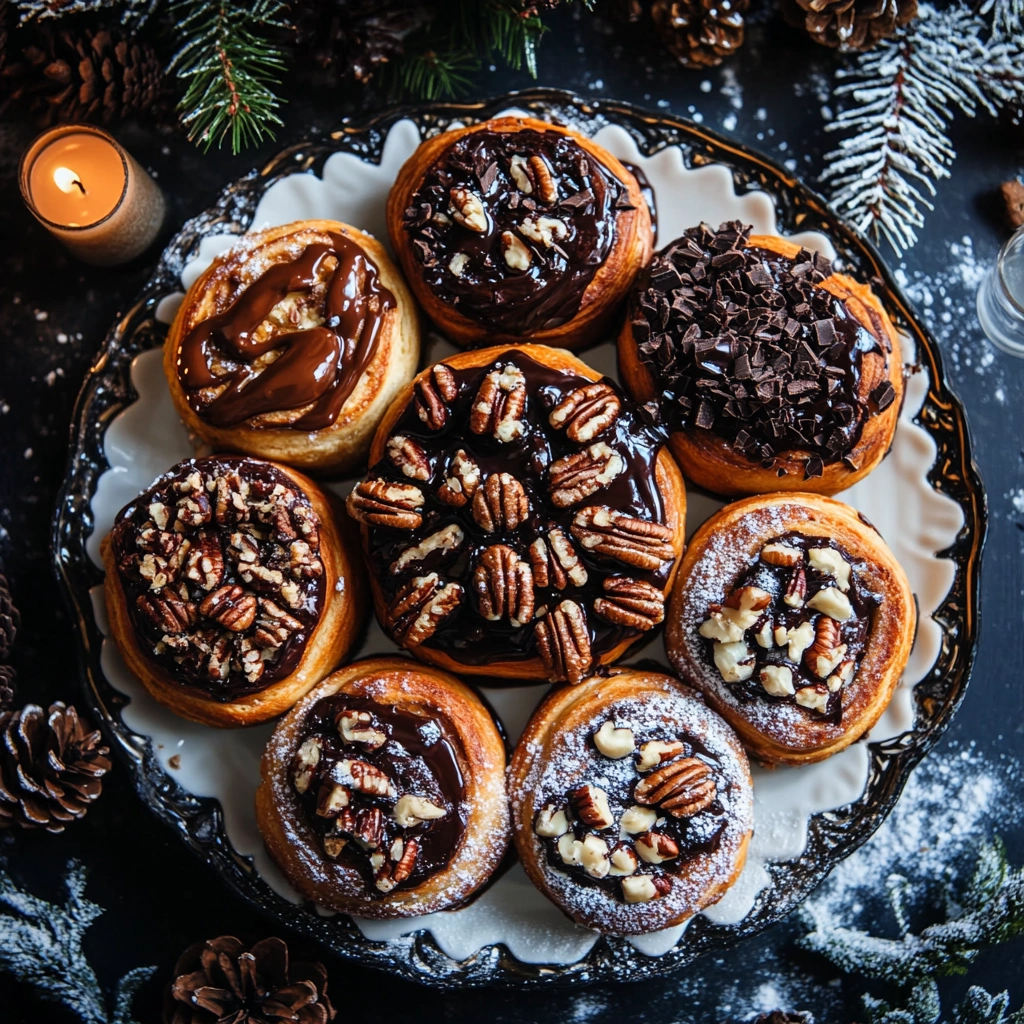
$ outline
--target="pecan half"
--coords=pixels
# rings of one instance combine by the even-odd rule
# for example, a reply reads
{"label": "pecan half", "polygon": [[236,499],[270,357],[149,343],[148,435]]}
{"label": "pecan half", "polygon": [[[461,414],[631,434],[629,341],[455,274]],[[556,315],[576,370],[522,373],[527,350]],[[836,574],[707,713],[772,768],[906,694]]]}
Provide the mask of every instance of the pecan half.
{"label": "pecan half", "polygon": [[183,601],[171,595],[157,596],[142,594],[136,599],[136,608],[158,628],[166,634],[179,634],[185,632],[195,621],[195,607],[189,602]]}
{"label": "pecan half", "polygon": [[557,188],[550,168],[544,158],[538,154],[530,155],[528,164],[536,189],[537,198],[544,204],[554,203],[558,197]]}
{"label": "pecan half", "polygon": [[389,566],[389,571],[393,574],[400,574],[410,565],[424,560],[434,552],[441,552],[443,556],[460,549],[465,538],[462,528],[457,524],[451,523],[434,532],[415,545],[405,548]]}
{"label": "pecan half", "polygon": [[185,565],[185,576],[204,590],[211,591],[220,585],[224,575],[224,556],[219,542],[216,536],[203,533],[198,536],[188,554]]}
{"label": "pecan half", "polygon": [[448,413],[447,405],[456,399],[458,392],[458,387],[453,373],[449,367],[442,363],[438,363],[418,380],[414,387],[414,401],[419,419],[434,431],[441,430],[447,421]]}
{"label": "pecan half", "polygon": [[690,757],[669,762],[654,771],[636,785],[634,795],[638,803],[650,806],[657,806],[676,817],[687,817],[695,815],[710,806],[716,795],[716,784],[709,766],[698,758]]}
{"label": "pecan half", "polygon": [[609,577],[604,580],[603,588],[607,596],[597,598],[593,604],[593,611],[606,622],[632,629],[648,631],[664,620],[664,595],[662,591],[646,582],[625,577]]}
{"label": "pecan half", "polygon": [[799,548],[779,542],[773,542],[764,546],[760,553],[760,558],[769,564],[782,567],[793,567],[802,563],[804,559],[803,553]]}
{"label": "pecan half", "polygon": [[391,462],[406,476],[414,480],[424,481],[430,478],[430,463],[425,449],[416,441],[402,435],[395,435],[388,440],[386,449]]}
{"label": "pecan half", "polygon": [[586,568],[582,563],[572,543],[560,527],[551,527],[544,535],[536,538],[530,546],[528,553],[537,587],[551,587],[562,590],[570,583],[578,587],[584,586],[589,578]]}
{"label": "pecan half", "polygon": [[536,646],[552,681],[566,681],[574,685],[585,679],[593,664],[589,634],[584,609],[576,602],[565,600],[536,623],[534,634]]}
{"label": "pecan half", "polygon": [[450,204],[449,211],[456,222],[471,231],[482,234],[487,232],[488,226],[488,218],[480,197],[468,189],[456,187],[450,190]]}
{"label": "pecan half", "polygon": [[805,602],[807,587],[806,573],[802,566],[797,566],[790,576],[783,599],[785,604],[796,609],[802,608]]}
{"label": "pecan half", "polygon": [[345,743],[357,743],[365,745],[367,749],[374,750],[386,743],[386,735],[375,727],[375,720],[371,712],[342,709],[335,717],[335,721],[339,735]]}
{"label": "pecan half", "polygon": [[494,369],[486,375],[473,402],[470,418],[470,430],[476,434],[489,434],[500,442],[510,442],[525,434],[526,426],[521,417],[525,409],[527,393],[525,377],[520,369],[510,362],[501,369]]}
{"label": "pecan half", "polygon": [[369,849],[375,849],[379,847],[383,838],[383,813],[380,807],[361,808],[356,812],[354,827],[352,831],[353,836],[358,839]]}
{"label": "pecan half", "polygon": [[385,772],[368,762],[360,759],[345,759],[338,762],[332,772],[337,781],[357,792],[371,796],[395,798],[397,793],[394,783]]}
{"label": "pecan half", "polygon": [[346,506],[350,516],[357,521],[371,525],[406,530],[416,529],[422,522],[422,515],[419,510],[424,505],[424,496],[421,489],[411,484],[394,483],[381,479],[361,481],[347,497]]}
{"label": "pecan half", "polygon": [[452,457],[445,475],[444,483],[438,488],[437,496],[440,501],[454,507],[463,507],[472,499],[480,484],[481,472],[476,460],[463,449],[458,449]]}
{"label": "pecan half", "polygon": [[456,582],[443,583],[437,573],[431,573],[425,576],[416,577],[399,589],[389,609],[390,631],[395,641],[405,646],[417,646],[431,637],[445,618],[457,609],[463,598],[463,588]]}
{"label": "pecan half", "polygon": [[302,623],[287,612],[273,601],[265,598],[259,598],[259,611],[253,636],[254,644],[261,649],[275,649],[283,645],[291,635],[302,629]]}
{"label": "pecan half", "polygon": [[584,784],[568,792],[569,799],[578,817],[584,822],[594,828],[601,829],[610,827],[614,821],[614,817],[611,813],[606,792],[598,787],[590,784]]}
{"label": "pecan half", "polygon": [[557,508],[566,508],[589,497],[609,484],[625,470],[625,462],[620,455],[603,442],[597,442],[582,450],[556,460],[550,467],[548,483],[551,501]]}
{"label": "pecan half", "polygon": [[570,528],[572,533],[586,550],[603,555],[645,571],[657,571],[675,558],[675,552],[670,542],[673,535],[669,528],[661,524],[635,518],[605,506],[589,506],[576,513]]}
{"label": "pecan half", "polygon": [[596,382],[570,392],[549,414],[549,422],[556,430],[565,427],[568,438],[574,442],[587,443],[614,424],[621,410],[621,402],[613,387],[603,382]]}
{"label": "pecan half", "polygon": [[532,254],[530,250],[520,238],[511,231],[503,231],[501,238],[504,260],[509,269],[524,271],[528,269],[532,259]]}
{"label": "pecan half", "polygon": [[477,524],[488,533],[499,532],[513,532],[529,517],[530,504],[524,488],[514,476],[503,472],[488,476],[482,487],[476,490],[472,503],[472,515]]}
{"label": "pecan half", "polygon": [[256,617],[257,607],[257,598],[237,584],[229,584],[219,588],[206,596],[199,606],[199,610],[202,615],[216,621],[225,628],[233,632],[243,632],[251,626]]}
{"label": "pecan half", "polygon": [[481,556],[473,574],[473,583],[480,614],[489,621],[498,621],[506,617],[514,627],[522,626],[533,618],[534,609],[533,575],[529,564],[521,559],[514,550],[505,545],[495,545],[486,549]]}
{"label": "pecan half", "polygon": [[839,664],[846,654],[847,646],[841,643],[841,630],[840,623],[825,615],[820,615],[815,625],[814,641],[806,651],[805,660],[808,667],[814,674],[823,679],[827,678]]}

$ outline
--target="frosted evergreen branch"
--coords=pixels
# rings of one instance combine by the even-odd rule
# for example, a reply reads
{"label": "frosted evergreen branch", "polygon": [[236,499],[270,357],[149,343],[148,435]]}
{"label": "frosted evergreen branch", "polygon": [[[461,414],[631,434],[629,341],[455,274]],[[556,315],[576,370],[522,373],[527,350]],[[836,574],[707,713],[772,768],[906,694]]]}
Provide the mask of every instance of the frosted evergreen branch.
{"label": "frosted evergreen branch", "polygon": [[119,8],[121,23],[138,28],[151,16],[162,0],[62,0],[14,0],[12,5],[19,14],[21,23],[26,23],[30,21],[58,18],[73,14],[98,12],[113,7]]}

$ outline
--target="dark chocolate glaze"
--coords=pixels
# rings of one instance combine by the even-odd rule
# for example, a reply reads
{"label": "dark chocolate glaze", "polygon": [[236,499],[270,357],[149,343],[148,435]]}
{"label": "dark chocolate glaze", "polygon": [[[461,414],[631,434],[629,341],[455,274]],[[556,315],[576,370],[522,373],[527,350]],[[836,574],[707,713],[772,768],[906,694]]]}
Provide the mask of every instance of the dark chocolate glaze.
{"label": "dark chocolate glaze", "polygon": [[[484,128],[461,137],[428,169],[405,211],[403,225],[408,234],[425,282],[438,298],[479,324],[519,336],[554,328],[574,318],[586,288],[611,251],[615,240],[618,213],[632,208],[626,186],[572,138],[554,131],[495,132]],[[482,200],[488,228],[481,234],[454,221],[450,205],[452,188],[467,189]],[[512,175],[511,160],[516,156],[541,158],[546,164],[558,195],[546,202],[541,199],[536,175],[525,169],[532,191],[523,192]],[[568,232],[549,247],[522,234],[523,221],[542,216],[559,220]],[[529,250],[531,257],[527,270],[511,269],[503,256],[502,233],[511,230]],[[461,253],[469,257],[458,276],[450,269],[453,256]]]}
{"label": "dark chocolate glaze", "polygon": [[[275,263],[239,293],[227,309],[196,324],[180,344],[177,361],[178,377],[191,408],[205,421],[216,427],[234,426],[264,414],[310,407],[289,423],[250,423],[250,427],[273,426],[312,432],[332,425],[374,356],[385,313],[396,305],[394,296],[379,280],[377,267],[352,239],[331,231],[329,243],[310,243],[296,259]],[[323,325],[284,333],[272,328],[261,341],[253,336],[277,304],[293,292],[303,292],[323,308]],[[271,351],[279,351],[277,359],[260,370],[253,369],[256,359]],[[332,258],[336,264],[332,271],[325,271],[325,262]]]}
{"label": "dark chocolate glaze", "polygon": [[[118,513],[110,538],[132,625],[143,654],[182,685],[199,689],[212,700],[227,701],[262,690],[294,671],[320,616],[324,601],[323,567],[320,558],[319,520],[307,497],[293,481],[269,462],[245,457],[213,456],[181,462]],[[215,619],[204,617],[198,609],[209,592],[231,584],[240,586],[246,596],[255,595],[257,602],[271,601],[301,625],[277,648],[264,648],[256,638],[264,612],[262,603],[252,626],[236,633],[222,628]],[[236,560],[232,540],[240,531],[256,545],[258,564],[281,573],[282,583],[291,587],[291,602],[275,587],[242,576],[248,566]],[[223,572],[214,587],[207,589],[187,576],[187,553],[204,540],[213,544],[223,560]],[[204,501],[199,502],[204,521],[198,525],[186,524],[176,514],[176,503],[188,496],[175,490],[194,473],[200,473]],[[153,599],[175,602],[190,622],[179,631],[165,629],[148,615],[142,605]],[[217,492],[207,485],[221,476],[240,481],[250,488],[243,508],[218,509]],[[210,674],[210,650],[223,637],[229,644],[230,671],[223,677]],[[296,538],[308,544],[312,576],[291,572],[290,546]],[[157,588],[139,572],[146,555],[155,557],[157,568],[168,576],[165,586]],[[242,657],[254,646],[264,651],[262,673],[255,679],[243,670]],[[151,508],[156,502],[171,508],[166,530],[155,529]],[[176,550],[169,556],[163,551],[171,545]],[[284,495],[272,493],[280,486]]]}
{"label": "dark chocolate glaze", "polygon": [[[410,481],[386,456],[369,469],[368,477],[417,484],[426,498],[423,524],[415,531],[370,527],[368,549],[371,568],[389,604],[399,587],[413,577],[436,571],[443,580],[459,581],[466,592],[461,605],[423,646],[445,652],[464,664],[483,665],[499,660],[525,660],[534,657],[533,623],[514,628],[508,620],[488,621],[478,613],[473,595],[472,574],[481,553],[492,544],[506,544],[525,559],[530,544],[555,524],[566,532],[589,575],[582,588],[569,583],[564,590],[536,587],[536,606],[552,608],[565,598],[579,602],[586,612],[594,660],[624,640],[643,636],[639,631],[606,623],[590,611],[594,599],[604,594],[602,582],[613,575],[641,579],[664,591],[673,563],[649,573],[585,550],[571,536],[569,523],[581,508],[602,504],[635,517],[662,524],[666,522],[665,507],[654,477],[654,462],[666,439],[663,431],[646,420],[642,410],[620,393],[622,408],[616,423],[593,440],[606,443],[625,460],[625,470],[602,490],[567,509],[556,508],[547,496],[547,468],[557,459],[587,446],[569,441],[564,430],[554,430],[547,421],[550,412],[568,393],[593,382],[567,371],[549,368],[512,348],[494,364],[452,371],[459,389],[443,429],[434,433],[423,423],[411,401],[390,432],[417,440],[430,455],[430,478],[425,481]],[[470,504],[456,509],[436,499],[452,455],[462,447],[479,462],[482,479],[494,472],[509,472],[523,485],[531,504],[530,518],[512,533],[485,533],[473,520]],[[469,426],[471,407],[481,382],[492,369],[513,362],[524,374],[528,392],[525,435],[511,443],[499,443],[490,436],[471,433]],[[434,552],[395,575],[388,570],[399,554],[450,523],[458,523],[466,537],[462,548],[454,552]]]}
{"label": "dark chocolate glaze", "polygon": [[[460,741],[451,723],[439,712],[423,715],[372,699],[341,693],[319,700],[309,712],[299,744],[316,735],[321,741],[321,758],[306,793],[299,796],[309,827],[319,836],[348,835],[339,829],[337,820],[316,814],[318,792],[322,784],[330,783],[332,770],[338,762],[349,758],[365,761],[384,772],[396,786],[395,799],[352,792],[350,807],[355,811],[379,807],[382,813],[383,828],[380,844],[372,849],[353,838],[338,856],[339,863],[357,869],[366,881],[366,895],[380,899],[384,894],[375,886],[370,854],[376,849],[387,855],[396,839],[416,839],[420,847],[411,874],[394,888],[413,889],[449,864],[464,833],[469,814],[460,760],[464,758]],[[368,750],[365,744],[344,742],[336,724],[342,711],[370,712],[374,727],[384,733],[388,740],[376,750]],[[393,810],[398,798],[407,794],[423,797],[446,810],[445,816],[402,828],[394,819]]]}

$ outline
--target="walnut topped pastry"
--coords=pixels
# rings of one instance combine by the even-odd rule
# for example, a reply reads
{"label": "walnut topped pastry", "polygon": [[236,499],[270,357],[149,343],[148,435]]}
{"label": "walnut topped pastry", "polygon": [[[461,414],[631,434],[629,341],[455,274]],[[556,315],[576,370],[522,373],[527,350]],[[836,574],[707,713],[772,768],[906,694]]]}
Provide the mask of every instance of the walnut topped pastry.
{"label": "walnut topped pastry", "polygon": [[599,665],[608,664],[663,619],[665,597],[683,546],[685,497],[682,479],[657,432],[617,387],[566,353],[539,346],[462,353],[424,371],[389,411],[373,444],[369,474],[348,496],[349,515],[361,522],[379,620],[394,640],[425,661],[472,674],[577,683]]}
{"label": "walnut topped pastry", "polygon": [[216,259],[191,287],[171,327],[165,348],[165,370],[176,407],[189,427],[215,448],[240,450],[307,468],[337,470],[354,466],[366,452],[373,430],[394,394],[413,374],[419,353],[419,332],[411,297],[380,244],[367,234],[335,221],[304,221],[250,235]]}
{"label": "walnut topped pastry", "polygon": [[456,343],[526,339],[574,347],[596,339],[651,252],[651,217],[635,177],[612,155],[574,131],[534,119],[507,117],[443,133],[424,142],[405,165],[389,197],[388,218],[392,241],[419,301],[441,330]]}
{"label": "walnut topped pastry", "polygon": [[734,727],[750,750],[766,761],[797,763],[819,760],[847,746],[873,725],[889,701],[909,656],[915,634],[915,605],[904,573],[878,534],[846,505],[810,494],[775,494],[738,501],[712,517],[694,536],[670,604],[666,637],[668,654],[680,675],[703,691],[710,702]]}
{"label": "walnut topped pastry", "polygon": [[357,601],[362,575],[349,562],[326,499],[305,477],[270,462],[239,456],[213,456],[179,463],[121,511],[105,544],[106,590],[115,640],[129,664],[158,700],[187,717],[213,724],[241,724],[277,715],[328,672],[350,646],[360,618]]}
{"label": "walnut topped pastry", "polygon": [[532,882],[577,922],[612,934],[640,934],[676,925],[718,900],[742,869],[752,828],[752,787],[746,757],[730,728],[695,696],[666,675],[626,669],[551,694],[535,712],[517,748],[509,772],[514,834],[519,855]]}
{"label": "walnut topped pastry", "polygon": [[715,231],[703,223],[661,250],[638,281],[619,344],[623,378],[639,401],[658,398],[671,434],[670,443],[686,475],[708,489],[728,495],[785,489],[835,493],[866,475],[889,450],[902,399],[904,381],[898,336],[872,289],[834,271],[828,259],[774,236],[751,235],[751,229],[733,221]]}

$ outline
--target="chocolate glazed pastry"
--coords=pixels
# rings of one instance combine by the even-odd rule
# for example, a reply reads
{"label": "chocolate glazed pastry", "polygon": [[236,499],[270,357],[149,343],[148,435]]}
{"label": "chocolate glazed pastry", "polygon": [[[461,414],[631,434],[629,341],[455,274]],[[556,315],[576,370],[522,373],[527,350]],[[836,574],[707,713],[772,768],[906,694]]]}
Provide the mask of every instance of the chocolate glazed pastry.
{"label": "chocolate glazed pastry", "polygon": [[684,544],[685,492],[682,477],[663,444],[663,436],[613,384],[564,351],[537,346],[460,353],[424,371],[390,408],[373,442],[368,477],[351,492],[346,508],[361,524],[378,618],[392,638],[424,661],[485,678],[579,682],[597,666],[609,664],[663,619],[665,598]]}
{"label": "chocolate glazed pastry", "polygon": [[394,395],[414,374],[419,354],[419,329],[414,304],[399,274],[379,242],[359,230],[334,221],[302,221],[253,234],[217,258],[189,289],[165,342],[164,368],[175,405],[188,428],[217,450],[235,450],[278,460],[302,468],[333,473],[352,468],[364,459],[373,431]]}
{"label": "chocolate glazed pastry", "polygon": [[576,349],[597,340],[650,256],[652,241],[650,214],[635,177],[613,156],[575,131],[534,119],[506,117],[443,133],[423,142],[404,166],[389,196],[387,216],[391,239],[413,291],[436,326],[457,345],[468,346],[486,339],[490,343],[527,340]]}
{"label": "chocolate glazed pastry", "polygon": [[816,494],[784,493],[747,498],[727,506],[705,523],[692,538],[667,614],[666,649],[679,675],[702,691],[709,703],[730,722],[752,755],[768,763],[804,764],[829,757],[867,733],[886,708],[908,660],[916,632],[916,607],[905,573],[875,529],[846,504]]}
{"label": "chocolate glazed pastry", "polygon": [[669,676],[626,668],[550,694],[534,712],[508,768],[516,850],[531,881],[573,920],[606,933],[634,935],[678,925],[719,899],[742,871],[752,830],[753,794],[747,758],[731,728],[697,696]]}
{"label": "chocolate glazed pastry", "polygon": [[350,650],[364,620],[364,577],[345,518],[311,480],[284,466],[249,457],[213,456],[179,463],[121,511],[102,547],[106,572],[105,594],[112,636],[127,664],[157,701],[183,717],[216,727],[262,723],[286,710],[340,662]]}
{"label": "chocolate glazed pastry", "polygon": [[905,390],[899,336],[871,288],[833,270],[827,259],[775,236],[749,234],[751,229],[731,221],[715,231],[703,223],[660,251],[638,281],[619,341],[620,370],[629,390],[641,402],[658,399],[670,433],[670,445],[688,479],[719,494],[744,494],[794,489],[833,495],[869,474],[890,448]]}
{"label": "chocolate glazed pastry", "polygon": [[256,799],[257,822],[269,852],[299,892],[323,906],[369,918],[407,917],[442,910],[466,901],[497,869],[508,845],[508,810],[504,783],[505,747],[487,707],[462,683],[441,671],[398,658],[379,658],[358,662],[329,676],[281,721],[265,749]]}

